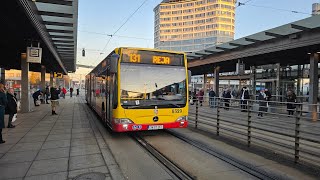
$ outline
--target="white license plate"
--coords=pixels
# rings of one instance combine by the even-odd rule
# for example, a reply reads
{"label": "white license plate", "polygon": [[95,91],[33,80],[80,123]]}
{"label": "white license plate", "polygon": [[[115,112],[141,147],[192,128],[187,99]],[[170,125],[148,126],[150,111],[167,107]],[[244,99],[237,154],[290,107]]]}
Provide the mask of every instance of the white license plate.
{"label": "white license plate", "polygon": [[148,130],[154,130],[163,129],[163,125],[150,125],[149,127],[148,125]]}

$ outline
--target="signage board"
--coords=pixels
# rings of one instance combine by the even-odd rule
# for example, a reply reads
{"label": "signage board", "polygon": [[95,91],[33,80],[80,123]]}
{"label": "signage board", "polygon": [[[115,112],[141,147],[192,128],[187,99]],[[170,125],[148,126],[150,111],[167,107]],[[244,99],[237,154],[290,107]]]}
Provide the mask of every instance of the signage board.
{"label": "signage board", "polygon": [[41,63],[42,52],[42,48],[36,47],[27,47],[27,62],[30,63]]}

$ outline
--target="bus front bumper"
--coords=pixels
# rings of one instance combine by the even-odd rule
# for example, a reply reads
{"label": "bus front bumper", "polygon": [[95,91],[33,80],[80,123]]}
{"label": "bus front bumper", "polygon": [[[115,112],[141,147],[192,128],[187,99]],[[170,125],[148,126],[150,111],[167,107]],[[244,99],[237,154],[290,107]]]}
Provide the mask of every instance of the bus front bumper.
{"label": "bus front bumper", "polygon": [[112,123],[112,127],[113,131],[118,132],[136,131],[151,130],[167,129],[176,128],[186,128],[188,125],[188,121],[179,121],[177,122],[168,123],[154,124],[120,124]]}

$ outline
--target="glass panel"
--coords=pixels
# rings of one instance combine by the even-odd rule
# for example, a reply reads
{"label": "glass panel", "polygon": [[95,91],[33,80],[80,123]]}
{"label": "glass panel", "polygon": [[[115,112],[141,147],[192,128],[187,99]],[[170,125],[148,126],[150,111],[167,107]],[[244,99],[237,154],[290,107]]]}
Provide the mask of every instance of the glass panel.
{"label": "glass panel", "polygon": [[121,103],[123,107],[128,108],[155,108],[152,106],[165,107],[178,107],[185,106],[186,102],[186,72],[184,66],[178,67],[167,66],[151,65],[142,65],[122,63],[120,69],[120,79]]}

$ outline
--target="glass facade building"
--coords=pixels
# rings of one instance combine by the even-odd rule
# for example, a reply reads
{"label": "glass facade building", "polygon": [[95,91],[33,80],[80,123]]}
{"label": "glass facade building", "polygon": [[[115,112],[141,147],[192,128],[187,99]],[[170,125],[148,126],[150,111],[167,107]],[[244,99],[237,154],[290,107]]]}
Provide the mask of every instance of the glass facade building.
{"label": "glass facade building", "polygon": [[155,19],[154,24],[154,47],[158,49],[162,49],[178,51],[191,52],[197,51],[219,44],[230,41],[234,39],[235,9],[236,0],[164,0],[154,8]]}

